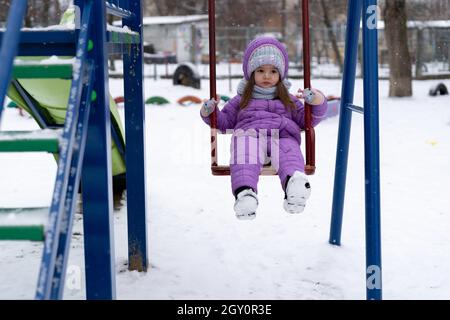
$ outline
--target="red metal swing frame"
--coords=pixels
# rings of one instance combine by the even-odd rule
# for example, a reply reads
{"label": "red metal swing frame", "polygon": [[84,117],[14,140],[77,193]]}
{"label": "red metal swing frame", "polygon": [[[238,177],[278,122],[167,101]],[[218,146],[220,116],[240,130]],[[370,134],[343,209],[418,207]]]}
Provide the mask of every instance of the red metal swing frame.
{"label": "red metal swing frame", "polygon": [[[209,60],[210,82],[210,97],[217,100],[216,81],[216,56],[215,27],[215,0],[208,0],[209,32]],[[304,88],[311,88],[310,75],[310,47],[309,24],[309,0],[302,0],[302,24],[303,48]],[[305,147],[306,155],[305,174],[312,175],[315,171],[315,131],[311,124],[311,106],[305,103]],[[210,115],[211,125],[211,170],[213,175],[230,175],[230,166],[218,165],[217,144],[217,110]],[[263,175],[277,175],[276,170],[269,165],[265,165],[260,174]]]}

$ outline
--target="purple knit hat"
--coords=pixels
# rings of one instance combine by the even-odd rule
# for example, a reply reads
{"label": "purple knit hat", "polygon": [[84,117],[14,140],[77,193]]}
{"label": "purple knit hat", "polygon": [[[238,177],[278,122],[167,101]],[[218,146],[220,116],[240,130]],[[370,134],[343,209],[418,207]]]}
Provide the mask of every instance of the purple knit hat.
{"label": "purple knit hat", "polygon": [[243,61],[243,71],[246,80],[249,80],[252,72],[262,65],[270,64],[275,66],[278,70],[280,74],[280,79],[284,80],[288,72],[288,63],[289,63],[287,51],[283,44],[274,38],[268,37],[259,37],[249,43],[245,51]]}

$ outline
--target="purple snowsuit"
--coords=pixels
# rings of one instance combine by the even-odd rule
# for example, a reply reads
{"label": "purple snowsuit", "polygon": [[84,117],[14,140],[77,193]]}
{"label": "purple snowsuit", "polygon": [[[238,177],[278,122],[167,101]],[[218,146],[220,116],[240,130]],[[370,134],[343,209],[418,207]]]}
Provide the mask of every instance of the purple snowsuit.
{"label": "purple snowsuit", "polygon": [[[284,106],[281,100],[277,99],[270,100],[260,99],[251,99],[246,107],[240,111],[239,105],[241,96],[237,95],[230,100],[220,112],[217,108],[217,128],[223,133],[233,128],[231,148],[230,171],[232,188],[233,192],[240,187],[249,186],[257,192],[257,185],[262,167],[270,160],[272,165],[277,171],[283,190],[287,176],[291,176],[296,170],[304,172],[304,160],[300,147],[301,138],[300,130],[304,128],[304,106],[298,98],[291,94],[291,100],[296,104],[296,109],[292,110]],[[312,106],[312,126],[316,126],[326,115],[327,103],[326,99],[321,106]],[[201,117],[210,126],[210,117]]]}

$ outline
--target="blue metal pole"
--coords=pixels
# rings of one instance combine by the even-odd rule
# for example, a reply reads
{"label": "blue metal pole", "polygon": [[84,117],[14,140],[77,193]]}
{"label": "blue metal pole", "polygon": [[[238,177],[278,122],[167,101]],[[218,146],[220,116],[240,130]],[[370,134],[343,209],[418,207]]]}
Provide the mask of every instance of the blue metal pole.
{"label": "blue metal pole", "polygon": [[364,0],[363,23],[363,44],[364,78],[364,119],[365,161],[365,174],[366,230],[366,273],[367,299],[382,299],[381,282],[381,242],[380,219],[380,172],[379,149],[379,110],[378,87],[378,44],[377,21],[377,0]]}
{"label": "blue metal pole", "polygon": [[108,68],[107,63],[106,24],[106,10],[105,1],[94,0],[93,5],[93,28],[91,33],[93,42],[93,55],[95,66],[95,79],[94,90],[97,96],[91,106],[85,154],[83,163],[82,182],[83,216],[86,278],[86,299],[115,299],[115,265],[113,225],[112,196],[111,136],[111,127],[109,101]]}
{"label": "blue metal pole", "polygon": [[348,6],[346,36],[345,57],[342,88],[337,147],[334,185],[331,222],[329,242],[334,245],[341,245],[341,240],[342,220],[344,203],[348,158],[350,133],[351,127],[352,111],[344,106],[349,104],[353,104],[354,88],[356,74],[357,56],[362,4],[362,0],[350,0]]}
{"label": "blue metal pole", "polygon": [[84,62],[86,57],[88,34],[88,21],[89,23],[91,5],[86,7],[86,12],[83,25],[80,31],[80,37],[78,41],[78,47],[75,65],[78,66],[73,76],[65,119],[64,127],[60,145],[57,174],[55,182],[54,193],[50,209],[48,229],[46,231],[43,254],[36,293],[36,299],[50,299],[58,244],[60,227],[63,213],[70,172],[70,164],[72,161],[76,130],[83,85],[82,71],[84,70]]}
{"label": "blue metal pole", "polygon": [[11,2],[11,6],[9,12],[6,27],[6,31],[3,37],[0,50],[0,59],[2,66],[0,69],[0,122],[1,120],[2,111],[12,72],[13,64],[15,56],[17,55],[20,38],[20,31],[27,6],[27,0],[16,0]]}
{"label": "blue metal pole", "polygon": [[129,8],[134,15],[128,19],[123,19],[123,25],[139,33],[140,39],[139,43],[130,45],[130,50],[123,55],[124,65],[125,120],[126,152],[126,177],[128,221],[128,242],[129,270],[147,271],[148,260],[147,253],[147,225],[146,214],[147,210],[145,154],[145,112],[143,78],[143,67],[142,8],[142,4],[140,0],[129,1]]}
{"label": "blue metal pole", "polygon": [[70,174],[68,184],[64,210],[61,222],[57,253],[56,258],[57,264],[53,275],[50,299],[55,300],[61,300],[63,296],[67,264],[70,248],[70,242],[72,235],[72,229],[80,181],[82,164],[85,150],[92,90],[94,79],[93,63],[88,63],[86,68],[86,75],[83,75],[86,79],[82,95],[77,122],[77,129],[75,138],[75,142],[78,147],[74,152],[70,166]]}
{"label": "blue metal pole", "polygon": [[47,122],[42,113],[40,108],[38,108],[32,99],[29,95],[22,87],[18,81],[17,79],[11,79],[11,84],[16,90],[24,101],[27,107],[30,109],[33,114],[34,118],[38,124],[40,128],[46,129],[48,126]]}

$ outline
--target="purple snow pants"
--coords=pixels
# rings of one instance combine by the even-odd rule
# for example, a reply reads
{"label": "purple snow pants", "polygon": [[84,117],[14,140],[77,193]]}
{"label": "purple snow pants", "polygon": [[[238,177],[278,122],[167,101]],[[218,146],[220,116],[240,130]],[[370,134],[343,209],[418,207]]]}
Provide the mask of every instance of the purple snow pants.
{"label": "purple snow pants", "polygon": [[292,137],[280,138],[276,135],[266,136],[259,134],[249,135],[247,131],[247,134],[242,136],[236,135],[232,136],[230,165],[231,185],[233,193],[237,188],[244,186],[248,186],[252,188],[257,192],[257,186],[261,170],[264,164],[271,163],[271,166],[277,171],[283,190],[287,176],[291,176],[296,170],[304,172],[304,159],[300,149],[299,143]]}

